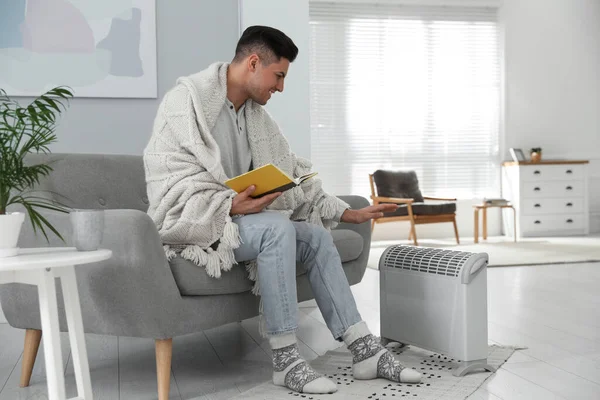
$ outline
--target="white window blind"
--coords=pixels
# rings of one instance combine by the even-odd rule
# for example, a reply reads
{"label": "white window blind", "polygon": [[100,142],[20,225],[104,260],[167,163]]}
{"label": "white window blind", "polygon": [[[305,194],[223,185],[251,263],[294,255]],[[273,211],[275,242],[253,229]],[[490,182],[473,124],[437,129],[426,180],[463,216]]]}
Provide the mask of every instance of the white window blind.
{"label": "white window blind", "polygon": [[368,175],[378,169],[415,170],[419,178],[421,190],[425,195],[470,198],[498,195],[500,190],[499,124],[500,83],[496,8],[414,6],[390,4],[323,2],[310,2],[310,79],[311,159],[329,193],[370,195]]}

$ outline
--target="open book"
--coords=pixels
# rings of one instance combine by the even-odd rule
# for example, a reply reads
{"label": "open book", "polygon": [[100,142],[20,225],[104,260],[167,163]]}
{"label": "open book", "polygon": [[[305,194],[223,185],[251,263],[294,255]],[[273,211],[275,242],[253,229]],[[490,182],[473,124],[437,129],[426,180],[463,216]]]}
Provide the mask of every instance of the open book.
{"label": "open book", "polygon": [[228,180],[224,183],[229,187],[239,193],[243,191],[253,184],[256,188],[252,197],[261,197],[268,194],[285,191],[297,186],[316,175],[316,172],[310,173],[297,178],[291,178],[276,166],[272,164],[267,164],[258,168]]}

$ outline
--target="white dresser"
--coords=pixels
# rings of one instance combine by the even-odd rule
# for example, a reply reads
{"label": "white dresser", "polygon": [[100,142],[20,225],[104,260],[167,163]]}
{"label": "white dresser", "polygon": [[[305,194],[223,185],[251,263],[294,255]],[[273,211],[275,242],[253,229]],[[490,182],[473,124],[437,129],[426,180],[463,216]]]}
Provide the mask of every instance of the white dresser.
{"label": "white dresser", "polygon": [[[511,201],[516,210],[517,237],[538,236],[554,236],[587,235],[589,231],[588,167],[588,161],[543,161],[539,163],[521,162],[504,162],[502,173],[502,196],[506,199]],[[503,222],[504,232],[511,235],[513,231],[513,216],[504,215]]]}

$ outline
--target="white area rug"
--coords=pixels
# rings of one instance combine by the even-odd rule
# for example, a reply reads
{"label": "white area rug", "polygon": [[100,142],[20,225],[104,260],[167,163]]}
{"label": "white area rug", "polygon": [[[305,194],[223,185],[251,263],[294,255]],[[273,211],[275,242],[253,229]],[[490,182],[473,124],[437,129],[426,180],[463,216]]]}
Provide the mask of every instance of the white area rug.
{"label": "white area rug", "polygon": [[[491,238],[487,241],[475,244],[471,242],[459,245],[452,240],[428,240],[424,239],[419,241],[419,246],[478,253],[489,253],[489,267],[574,263],[600,261],[600,237],[545,238],[525,239],[518,242],[508,241],[504,238]],[[368,266],[374,269],[378,269],[379,260],[385,249],[390,246],[400,244],[413,244],[406,241],[381,241],[372,243]]]}
{"label": "white area rug", "polygon": [[[299,394],[282,387],[275,386],[269,381],[239,395],[233,399],[262,400],[275,400],[299,398],[310,400],[323,399],[332,400],[353,399],[378,400],[405,399],[428,400],[436,399],[453,400],[464,399],[477,390],[492,373],[488,372],[475,372],[462,377],[454,377],[452,373],[457,364],[454,360],[441,355],[413,347],[398,348],[391,344],[390,348],[397,359],[407,366],[420,371],[423,375],[423,382],[417,385],[393,383],[383,379],[364,381],[353,379],[351,368],[352,360],[350,352],[343,346],[339,349],[330,351],[310,363],[317,372],[322,373],[337,383],[339,392],[333,394],[319,395]],[[490,346],[488,361],[493,366],[500,367],[514,352],[514,348],[495,346]]]}

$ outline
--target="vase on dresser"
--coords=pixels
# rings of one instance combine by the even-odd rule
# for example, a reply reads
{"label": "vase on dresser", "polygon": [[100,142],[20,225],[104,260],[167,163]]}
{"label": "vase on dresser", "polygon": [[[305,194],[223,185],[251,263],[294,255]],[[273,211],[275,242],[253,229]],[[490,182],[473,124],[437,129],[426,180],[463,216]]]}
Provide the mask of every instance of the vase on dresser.
{"label": "vase on dresser", "polygon": [[[516,219],[516,227],[517,237],[556,236],[587,235],[589,231],[588,168],[588,160],[563,160],[557,161],[547,160],[538,162],[504,162],[502,170],[502,197],[510,201],[514,206],[517,214]],[[504,218],[504,230],[508,235],[513,233],[513,218]]]}

